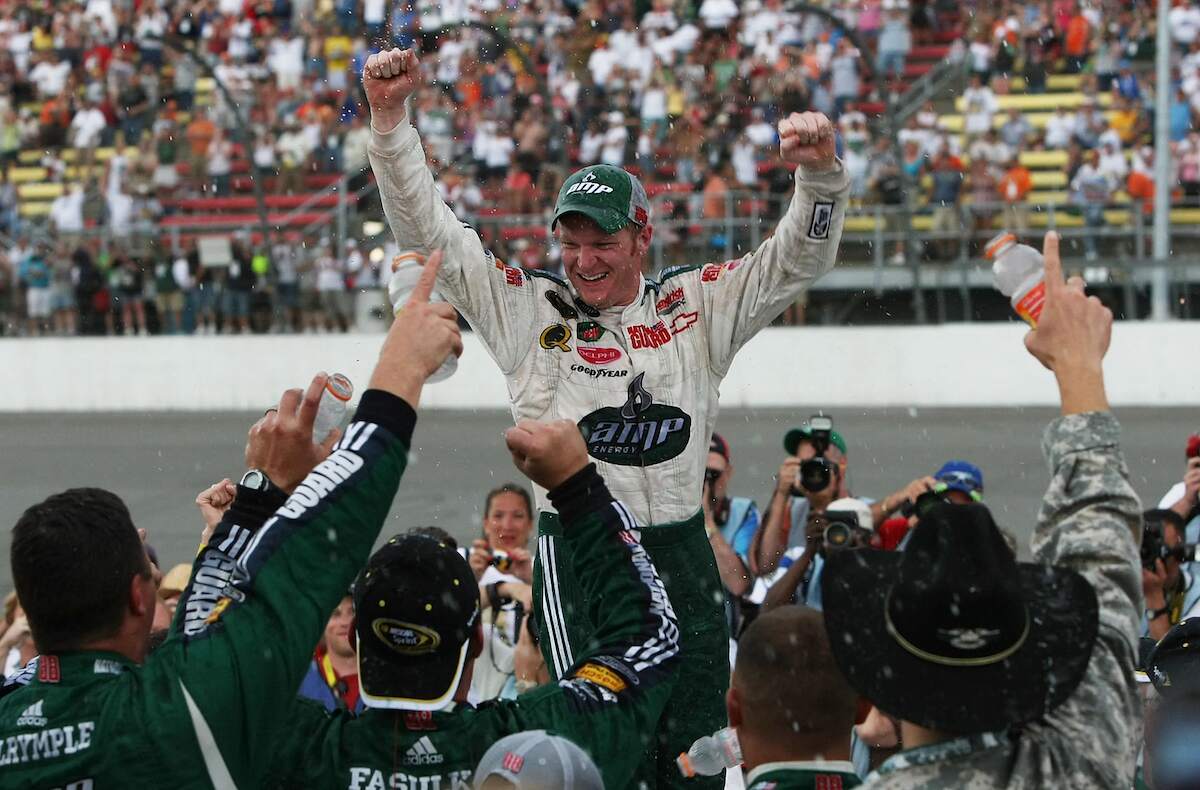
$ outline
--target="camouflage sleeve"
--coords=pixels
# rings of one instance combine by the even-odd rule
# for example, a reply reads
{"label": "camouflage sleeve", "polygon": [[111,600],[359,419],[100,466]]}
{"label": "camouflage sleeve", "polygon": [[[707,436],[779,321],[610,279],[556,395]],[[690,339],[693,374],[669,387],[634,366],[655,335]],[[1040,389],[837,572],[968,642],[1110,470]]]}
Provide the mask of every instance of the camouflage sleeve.
{"label": "camouflage sleeve", "polygon": [[1062,416],[1047,427],[1042,446],[1053,476],[1040,511],[1032,546],[1035,560],[1073,569],[1087,579],[1095,590],[1099,606],[1099,631],[1086,674],[1073,695],[1031,730],[1056,733],[1068,762],[1091,775],[1085,783],[1097,786],[1129,786],[1133,775],[1140,710],[1133,675],[1142,600],[1138,549],[1141,527],[1141,505],[1131,483],[1119,444],[1119,423],[1109,412]]}

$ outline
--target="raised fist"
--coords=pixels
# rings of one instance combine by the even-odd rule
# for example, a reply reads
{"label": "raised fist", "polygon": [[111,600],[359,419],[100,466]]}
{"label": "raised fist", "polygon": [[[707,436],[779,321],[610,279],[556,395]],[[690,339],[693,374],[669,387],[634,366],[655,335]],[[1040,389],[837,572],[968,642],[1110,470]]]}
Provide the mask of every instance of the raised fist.
{"label": "raised fist", "polygon": [[387,51],[374,54],[369,57],[363,69],[363,84],[375,128],[382,132],[390,131],[405,117],[404,102],[421,84],[420,64],[414,51],[394,48]]}
{"label": "raised fist", "polygon": [[778,123],[778,129],[780,140],[780,155],[786,161],[812,170],[823,170],[833,167],[836,159],[835,148],[835,130],[833,124],[824,114],[816,112],[791,113]]}

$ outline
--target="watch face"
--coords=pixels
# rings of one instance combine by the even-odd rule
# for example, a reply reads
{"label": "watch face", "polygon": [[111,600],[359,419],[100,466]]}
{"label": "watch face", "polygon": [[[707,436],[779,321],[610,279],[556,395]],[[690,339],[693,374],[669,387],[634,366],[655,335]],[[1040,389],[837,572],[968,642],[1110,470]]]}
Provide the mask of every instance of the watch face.
{"label": "watch face", "polygon": [[266,477],[260,470],[252,469],[245,473],[241,481],[241,485],[245,487],[257,490],[261,490],[265,488]]}

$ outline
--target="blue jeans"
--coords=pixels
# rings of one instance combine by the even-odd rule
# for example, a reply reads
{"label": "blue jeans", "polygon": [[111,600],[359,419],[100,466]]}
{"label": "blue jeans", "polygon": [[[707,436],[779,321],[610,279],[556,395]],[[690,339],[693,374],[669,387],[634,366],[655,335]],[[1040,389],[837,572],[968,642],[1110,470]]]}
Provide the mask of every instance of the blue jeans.
{"label": "blue jeans", "polygon": [[906,53],[901,51],[879,51],[877,58],[876,69],[879,75],[885,77],[889,74],[902,77],[904,69],[906,57]]}

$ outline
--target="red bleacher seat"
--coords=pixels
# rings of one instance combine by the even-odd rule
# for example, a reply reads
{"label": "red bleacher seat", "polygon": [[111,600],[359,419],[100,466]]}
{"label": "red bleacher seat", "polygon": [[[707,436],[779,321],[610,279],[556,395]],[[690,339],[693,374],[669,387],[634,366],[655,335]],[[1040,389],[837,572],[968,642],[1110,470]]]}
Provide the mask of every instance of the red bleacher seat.
{"label": "red bleacher seat", "polygon": [[693,185],[688,182],[677,181],[675,182],[652,182],[645,185],[648,197],[656,197],[660,195],[678,193],[690,193],[694,191]]}
{"label": "red bleacher seat", "polygon": [[[188,227],[205,225],[216,227],[244,227],[250,229],[258,225],[258,214],[246,214],[189,214],[164,217],[159,224],[164,227]],[[275,213],[268,215],[268,223],[273,229],[282,226],[306,226],[329,221],[328,212],[304,212],[295,214]]]}
{"label": "red bleacher seat", "polygon": [[500,236],[503,241],[511,241],[519,239],[529,239],[543,241],[547,238],[547,227],[538,225],[540,226],[533,226],[508,227],[501,229]]}
{"label": "red bleacher seat", "polygon": [[[253,211],[257,209],[257,200],[252,196],[241,196],[237,197],[208,197],[164,200],[163,205],[167,208],[175,208],[185,211],[198,212]],[[332,208],[338,205],[340,197],[336,194],[323,195],[305,194],[297,195],[269,195],[264,198],[268,209],[294,209],[303,206],[314,208]]]}

